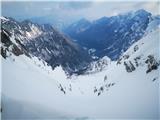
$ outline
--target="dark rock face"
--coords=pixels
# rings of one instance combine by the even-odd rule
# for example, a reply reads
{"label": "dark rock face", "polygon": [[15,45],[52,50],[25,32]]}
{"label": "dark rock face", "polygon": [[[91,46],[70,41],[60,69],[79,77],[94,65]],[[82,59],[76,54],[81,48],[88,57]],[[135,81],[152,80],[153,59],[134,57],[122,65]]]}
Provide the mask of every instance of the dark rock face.
{"label": "dark rock face", "polygon": [[[48,64],[52,66],[53,69],[57,66],[61,65],[66,72],[70,74],[74,73],[78,73],[84,71],[87,67],[91,59],[90,58],[87,52],[74,43],[57,31],[51,26],[47,24],[43,25],[39,25],[26,20],[22,22],[18,22],[15,20],[10,18],[6,18],[9,20],[2,20],[2,28],[4,29],[13,36],[16,42],[20,47],[24,51],[26,51],[32,55],[36,56],[41,59],[45,60]],[[2,42],[6,42],[6,45],[10,44],[10,36],[5,37],[5,33],[2,38]],[[20,52],[20,50],[14,45],[12,46],[14,46],[12,50],[13,53],[17,55],[24,54]],[[2,53],[6,53],[4,49],[2,49]]]}
{"label": "dark rock face", "polygon": [[146,61],[144,62],[146,63],[148,68],[146,72],[147,73],[152,72],[150,71],[154,70],[158,69],[159,64],[154,57],[155,56],[149,55]]}
{"label": "dark rock face", "polygon": [[32,41],[27,43],[26,46],[28,48],[29,52],[38,57],[44,60],[50,65],[54,68],[55,67],[58,65],[62,65],[63,68],[67,71],[72,73],[73,72],[77,72],[86,68],[87,65],[88,67],[89,60],[90,60],[87,53],[72,42],[68,39],[64,37],[59,33],[55,31],[49,33],[45,33],[37,37],[33,40]]}
{"label": "dark rock face", "polygon": [[[64,32],[72,38],[78,41],[76,42],[85,47],[89,49],[92,48],[96,49],[95,53],[94,54],[99,57],[107,56],[111,58],[113,60],[117,60],[123,52],[127,50],[132,44],[142,38],[146,29],[151,18],[151,14],[144,10],[139,10],[135,12],[131,12],[127,14],[110,17],[104,17],[95,21],[91,23],[83,22],[84,23],[78,22],[76,25],[78,26],[69,26]],[[83,30],[79,32],[74,32],[80,28]],[[86,26],[82,28],[83,24],[86,24]],[[137,49],[136,47],[135,50]]]}
{"label": "dark rock face", "polygon": [[136,69],[134,65],[133,65],[131,61],[127,62],[124,62],[124,66],[125,66],[127,72],[131,72],[135,70]]}
{"label": "dark rock face", "polygon": [[[17,40],[17,44],[16,44],[12,42],[10,36],[11,38],[11,34],[7,31],[5,29],[1,28],[1,53],[2,57],[6,59],[7,56],[8,58],[7,52],[8,54],[12,53],[17,56],[24,54],[28,56],[29,58],[30,56],[26,50],[26,47],[22,45],[23,44],[19,41]],[[18,43],[19,42],[19,45]]]}

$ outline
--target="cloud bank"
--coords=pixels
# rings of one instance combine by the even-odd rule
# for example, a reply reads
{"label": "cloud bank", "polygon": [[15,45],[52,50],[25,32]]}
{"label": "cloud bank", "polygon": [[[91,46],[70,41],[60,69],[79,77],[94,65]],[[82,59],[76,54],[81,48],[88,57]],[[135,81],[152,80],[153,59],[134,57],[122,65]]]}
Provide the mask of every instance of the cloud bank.
{"label": "cloud bank", "polygon": [[70,19],[78,17],[84,17],[89,19],[92,20],[105,16],[112,16],[118,14],[127,12],[132,10],[143,9],[144,9],[152,13],[153,14],[159,14],[159,8],[158,10],[159,5],[160,5],[158,1],[156,2],[157,1],[150,2],[152,1],[146,2],[124,2],[126,1],[118,2],[108,2],[102,1],[98,2],[98,1],[76,2],[70,1],[72,2],[68,2],[46,1],[41,1],[37,2],[33,1],[17,2],[13,1],[7,2],[2,1],[2,15],[5,16],[9,16],[11,17],[24,19],[33,17],[50,16],[58,17],[63,16],[64,20],[66,18],[70,18]]}

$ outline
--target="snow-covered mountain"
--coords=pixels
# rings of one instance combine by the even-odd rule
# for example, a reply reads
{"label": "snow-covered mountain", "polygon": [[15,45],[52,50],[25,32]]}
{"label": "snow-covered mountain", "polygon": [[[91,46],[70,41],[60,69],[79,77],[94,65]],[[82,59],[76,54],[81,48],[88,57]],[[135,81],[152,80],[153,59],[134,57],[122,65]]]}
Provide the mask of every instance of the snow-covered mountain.
{"label": "snow-covered mountain", "polygon": [[74,43],[63,35],[48,24],[40,25],[27,20],[20,22],[17,21],[11,18],[5,18],[1,19],[2,31],[5,35],[4,31],[12,35],[8,36],[9,38],[6,39],[10,39],[10,37],[16,41],[17,41],[22,45],[23,45],[28,52],[32,55],[36,56],[41,59],[42,59],[52,66],[53,69],[57,66],[61,65],[65,71],[69,73],[70,74],[81,71],[85,70],[89,63],[91,59],[90,58],[87,52],[76,44]]}
{"label": "snow-covered mountain", "polygon": [[108,17],[103,17],[99,19],[92,22],[85,22],[88,20],[78,21],[78,22],[71,25],[63,31],[79,44],[84,47],[88,49],[95,49],[94,55],[98,56],[99,57],[107,56],[113,60],[117,60],[131,45],[143,37],[147,28],[148,24],[153,21],[157,20],[157,24],[160,24],[160,20],[158,16],[154,16],[150,13],[142,9],[140,9],[140,10],[128,12],[129,13],[121,14],[116,16]]}
{"label": "snow-covered mountain", "polygon": [[[52,68],[46,61],[35,56],[33,57],[30,53],[26,52],[25,47],[21,46],[21,41],[17,41],[15,37],[5,30],[1,28],[2,43],[1,43],[2,85],[2,118],[7,119],[68,119],[72,118],[91,119],[128,119],[132,118],[139,119],[158,119],[160,117],[159,110],[159,74],[160,70],[159,66],[160,64],[159,47],[160,43],[159,38],[160,28],[156,21],[151,21],[147,27],[143,37],[128,48],[120,57],[117,61],[112,61],[106,56],[97,61],[91,62],[89,69],[84,74],[78,75],[75,74],[68,77],[63,69],[63,66],[61,65],[52,70]],[[36,39],[43,39],[42,32]]]}

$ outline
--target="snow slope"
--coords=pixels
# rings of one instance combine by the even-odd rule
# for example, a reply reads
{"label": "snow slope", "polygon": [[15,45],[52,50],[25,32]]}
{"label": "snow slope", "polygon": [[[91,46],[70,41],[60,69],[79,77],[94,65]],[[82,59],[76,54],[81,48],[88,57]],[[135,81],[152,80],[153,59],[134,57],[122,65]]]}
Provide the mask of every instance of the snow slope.
{"label": "snow slope", "polygon": [[[160,106],[159,102],[159,67],[156,71],[154,69],[147,73],[148,65],[146,61],[151,54],[159,64],[160,63],[159,48],[160,43],[159,40],[160,27],[156,27],[158,22],[154,21],[148,26],[147,33],[143,38],[132,45],[121,57],[118,61],[110,61],[106,56],[97,62],[93,62],[90,69],[83,75],[77,75],[67,76],[60,65],[53,70],[47,63],[35,57],[30,58],[24,55],[16,56],[10,53],[5,60],[1,55],[1,64],[2,68],[0,73],[2,77],[1,79],[2,89],[1,93],[2,95],[2,119],[68,119],[73,118],[88,119],[157,119],[160,117],[159,110]],[[132,62],[135,68],[132,72],[127,72],[124,63]],[[16,44],[13,37],[12,42]],[[138,58],[136,62],[134,58]]]}
{"label": "snow slope", "polygon": [[[139,62],[141,62],[140,66],[135,68],[137,69],[129,73],[125,71],[125,66],[122,64],[117,65],[117,62],[110,62],[107,67],[103,71],[92,74],[81,75],[77,76],[76,75],[69,77],[66,76],[61,66],[57,67],[54,71],[43,61],[39,60],[35,57],[31,59],[23,55],[17,57],[13,55],[4,60],[1,56],[2,64],[2,118],[5,119],[57,119],[63,118],[67,119],[71,118],[94,119],[130,119],[128,118],[137,119],[158,119],[159,115],[159,70],[154,70],[147,74],[146,72],[147,66],[144,62],[149,54],[154,55],[157,60],[160,60],[159,55],[159,43],[159,34],[160,30],[158,28],[142,39],[131,46],[123,55],[129,54],[131,56],[127,59],[122,59],[121,62],[129,60],[133,61],[134,58],[140,55],[142,56]],[[133,50],[135,45],[139,45],[139,49],[135,53]]]}

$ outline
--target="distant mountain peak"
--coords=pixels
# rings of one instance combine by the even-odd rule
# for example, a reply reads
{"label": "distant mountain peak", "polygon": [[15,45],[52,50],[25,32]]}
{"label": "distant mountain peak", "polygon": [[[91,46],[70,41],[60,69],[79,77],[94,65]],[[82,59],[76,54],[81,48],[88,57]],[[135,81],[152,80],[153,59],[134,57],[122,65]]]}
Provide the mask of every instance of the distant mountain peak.
{"label": "distant mountain peak", "polygon": [[114,60],[118,59],[121,54],[125,51],[135,42],[142,38],[145,33],[146,30],[149,23],[151,22],[152,14],[147,11],[143,9],[139,9],[139,10],[132,11],[115,16],[107,17],[103,17],[94,21],[89,24],[87,24],[84,26],[82,22],[77,21],[77,23],[75,23],[69,26],[64,32],[79,44],[84,47],[85,47],[89,50],[90,49],[96,49],[96,50],[95,54],[99,57],[108,56],[113,60]]}
{"label": "distant mountain peak", "polygon": [[[149,12],[143,9],[139,9],[134,12],[138,13],[149,13]],[[151,14],[151,13],[150,12],[150,14]]]}

